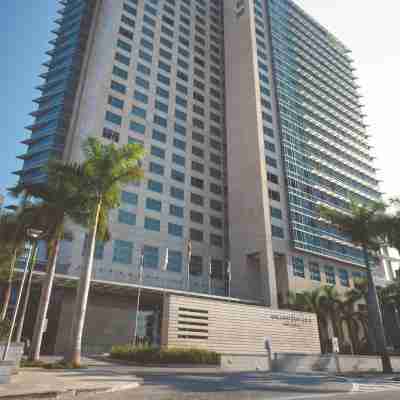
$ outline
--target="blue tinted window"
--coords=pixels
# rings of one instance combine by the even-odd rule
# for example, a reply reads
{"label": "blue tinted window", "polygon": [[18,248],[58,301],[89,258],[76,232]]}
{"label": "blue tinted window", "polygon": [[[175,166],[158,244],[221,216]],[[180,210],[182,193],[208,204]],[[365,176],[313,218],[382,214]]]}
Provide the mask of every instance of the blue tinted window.
{"label": "blue tinted window", "polygon": [[145,126],[141,124],[134,121],[130,121],[130,130],[131,130],[138,133],[143,134],[145,133]]}
{"label": "blue tinted window", "polygon": [[159,182],[152,180],[149,179],[148,182],[148,189],[155,192],[162,193],[163,191],[163,184]]}
{"label": "blue tinted window", "polygon": [[132,205],[137,205],[138,201],[138,195],[135,193],[128,192],[126,191],[122,191],[121,194],[121,202],[124,203]]}
{"label": "blue tinted window", "polygon": [[112,73],[120,78],[124,79],[125,81],[128,77],[128,72],[114,65]]}
{"label": "blue tinted window", "polygon": [[147,230],[160,232],[160,222],[159,220],[147,217],[145,217],[144,228]]}
{"label": "blue tinted window", "polygon": [[118,221],[125,224],[132,225],[132,226],[136,224],[136,215],[132,213],[123,210],[119,210],[118,213]]}
{"label": "blue tinted window", "polygon": [[175,272],[181,272],[182,270],[183,260],[182,253],[178,251],[176,251],[170,250],[168,256],[168,263],[167,270]]}
{"label": "blue tinted window", "polygon": [[185,166],[185,157],[175,154],[173,154],[172,157],[172,161],[176,164],[177,164],[181,166]]}
{"label": "blue tinted window", "polygon": [[149,168],[150,172],[156,174],[160,175],[164,175],[164,166],[163,166],[159,164],[154,162],[150,162],[150,164]]}
{"label": "blue tinted window", "polygon": [[139,101],[146,104],[148,103],[148,96],[139,91],[135,90],[134,94],[134,98]]}
{"label": "blue tinted window", "polygon": [[180,189],[181,188],[173,187],[173,185],[170,189],[170,196],[176,199],[180,200],[184,200],[184,190]]}
{"label": "blue tinted window", "polygon": [[113,257],[113,262],[116,262],[124,264],[131,264],[132,262],[133,248],[133,243],[131,242],[120,240],[115,240],[114,242]]}
{"label": "blue tinted window", "polygon": [[153,129],[152,138],[155,140],[159,141],[163,143],[166,143],[167,139],[167,135],[166,134],[159,131],[155,129]]}
{"label": "blue tinted window", "polygon": [[108,99],[108,104],[112,105],[114,107],[121,109],[123,109],[124,105],[124,101],[119,99],[112,96],[109,96]]}
{"label": "blue tinted window", "polygon": [[134,115],[144,119],[146,118],[146,110],[137,106],[132,106],[131,114],[132,113]]}
{"label": "blue tinted window", "polygon": [[184,214],[184,210],[183,207],[178,206],[171,204],[170,207],[170,215],[181,218],[183,218]]}
{"label": "blue tinted window", "polygon": [[165,150],[153,145],[151,147],[151,154],[154,156],[164,159],[165,157]]}
{"label": "blue tinted window", "polygon": [[161,201],[150,198],[147,198],[146,201],[146,208],[153,211],[161,212],[162,206],[162,205]]}
{"label": "blue tinted window", "polygon": [[145,245],[143,248],[143,264],[144,268],[158,269],[159,263],[159,249],[156,247],[149,246]]}
{"label": "blue tinted window", "polygon": [[106,112],[105,120],[117,125],[121,126],[122,121],[122,117],[116,114],[109,111]]}
{"label": "blue tinted window", "polygon": [[120,93],[125,94],[126,92],[126,87],[123,85],[117,82],[113,81],[111,81],[111,89],[112,89]]}
{"label": "blue tinted window", "polygon": [[168,226],[168,233],[171,235],[179,237],[183,237],[183,227],[179,225],[171,223],[169,223]]}

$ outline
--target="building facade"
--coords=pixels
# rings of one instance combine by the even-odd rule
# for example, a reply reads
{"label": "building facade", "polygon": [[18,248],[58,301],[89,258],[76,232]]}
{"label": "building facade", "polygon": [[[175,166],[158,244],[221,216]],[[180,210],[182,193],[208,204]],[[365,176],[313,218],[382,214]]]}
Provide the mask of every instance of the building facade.
{"label": "building facade", "polygon": [[[137,283],[140,252],[144,252],[144,285],[226,296],[228,259],[231,265],[230,295],[240,298],[258,300],[273,307],[285,304],[288,291],[306,289],[323,284],[334,284],[346,290],[363,272],[362,254],[343,234],[319,219],[318,206],[322,204],[347,213],[350,198],[366,203],[380,199],[357,83],[349,50],[290,0],[63,0],[47,67],[32,125],[22,168],[18,173],[24,182],[40,181],[46,178],[41,168],[51,157],[78,162],[83,160],[82,145],[88,136],[96,136],[105,143],[140,143],[147,152],[143,164],[145,178],[141,183],[124,188],[120,208],[111,213],[112,241],[97,246],[94,277],[101,280]],[[84,229],[72,226],[71,240],[64,243],[59,271],[76,276],[81,268],[85,239]],[[190,262],[188,256],[188,241],[193,246]]]}

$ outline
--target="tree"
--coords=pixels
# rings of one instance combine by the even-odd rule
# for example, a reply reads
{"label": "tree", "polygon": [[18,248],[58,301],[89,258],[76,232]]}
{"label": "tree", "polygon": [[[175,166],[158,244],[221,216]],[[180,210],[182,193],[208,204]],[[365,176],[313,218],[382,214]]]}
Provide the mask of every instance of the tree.
{"label": "tree", "polygon": [[35,324],[32,343],[29,356],[31,360],[39,361],[44,328],[52,291],[60,245],[65,229],[66,218],[79,223],[83,221],[87,220],[88,212],[87,197],[81,189],[80,183],[83,173],[82,169],[78,166],[74,164],[67,164],[57,161],[52,161],[48,164],[47,171],[47,179],[46,183],[36,184],[22,184],[12,190],[17,194],[23,191],[28,195],[37,200],[37,207],[35,211],[35,216],[38,225],[42,226],[46,231],[45,236],[47,240],[47,259],[46,274],[41,293]]}
{"label": "tree", "polygon": [[1,248],[0,259],[1,276],[7,283],[4,295],[1,315],[0,319],[3,321],[6,317],[8,307],[10,301],[15,268],[18,257],[23,254],[25,248],[25,244],[28,240],[27,231],[35,222],[32,218],[33,213],[37,206],[28,201],[24,195],[21,207],[12,207],[13,211],[8,211],[0,215],[0,244]]}
{"label": "tree", "polygon": [[143,146],[131,144],[118,148],[114,145],[104,145],[98,140],[90,137],[85,143],[83,147],[86,159],[82,165],[84,176],[81,181],[82,188],[89,198],[88,202],[91,206],[90,225],[87,244],[79,282],[71,333],[70,351],[66,356],[67,361],[76,366],[81,365],[81,350],[82,338],[92,271],[96,239],[103,236],[106,232],[99,230],[99,222],[103,221],[103,228],[107,227],[108,215],[110,210],[119,206],[122,185],[141,180],[143,176],[143,172],[140,166],[140,161],[144,155]]}
{"label": "tree", "polygon": [[341,231],[350,236],[352,242],[361,247],[363,254],[364,261],[367,272],[368,288],[368,301],[369,343],[373,350],[381,354],[384,372],[392,372],[391,362],[387,351],[385,334],[383,325],[383,321],[378,299],[376,288],[372,276],[369,252],[375,252],[379,250],[382,237],[382,221],[388,219],[385,214],[386,206],[382,203],[377,202],[369,205],[358,204],[351,200],[349,213],[343,213],[330,208],[321,207],[321,213],[322,217],[327,219]]}
{"label": "tree", "polygon": [[319,334],[321,343],[322,351],[325,352],[326,348],[325,349],[328,338],[327,333],[327,327],[325,315],[324,302],[324,293],[320,287],[311,291],[304,291],[300,293],[296,293],[292,292],[289,293],[289,305],[293,308],[300,311],[312,313],[316,314],[317,318]]}
{"label": "tree", "polygon": [[338,311],[339,306],[341,299],[339,294],[334,286],[328,286],[328,285],[321,288],[323,294],[322,301],[323,307],[326,311],[332,324],[333,332],[335,337],[339,338],[339,343],[343,343],[343,331],[341,328],[341,324],[339,320]]}

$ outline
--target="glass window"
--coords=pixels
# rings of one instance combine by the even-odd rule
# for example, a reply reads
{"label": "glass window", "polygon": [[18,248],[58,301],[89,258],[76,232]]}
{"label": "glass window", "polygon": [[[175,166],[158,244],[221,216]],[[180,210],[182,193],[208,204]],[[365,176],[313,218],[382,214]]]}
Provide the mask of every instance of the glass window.
{"label": "glass window", "polygon": [[132,115],[134,115],[144,119],[146,118],[146,110],[137,106],[132,106],[132,110],[131,111]]}
{"label": "glass window", "polygon": [[150,172],[156,174],[160,175],[164,175],[164,166],[163,166],[159,164],[154,162],[150,162],[149,168]]}
{"label": "glass window", "polygon": [[304,259],[301,257],[293,257],[293,275],[298,277],[305,278],[305,274]]}
{"label": "glass window", "polygon": [[148,182],[148,189],[155,192],[162,193],[163,191],[163,184],[159,182],[149,179]]}
{"label": "glass window", "polygon": [[130,121],[130,127],[129,125],[130,130],[131,130],[137,133],[141,134],[145,134],[145,131],[146,129],[144,125],[134,121]]}
{"label": "glass window", "polygon": [[153,211],[161,212],[162,206],[162,205],[161,201],[150,198],[147,198],[146,201],[146,208]]}
{"label": "glass window", "polygon": [[143,267],[145,268],[158,269],[159,263],[159,249],[156,247],[149,246],[145,245],[143,248]]}
{"label": "glass window", "polygon": [[280,209],[273,207],[269,208],[271,209],[271,217],[276,219],[280,219],[281,221],[282,217],[282,211]]}
{"label": "glass window", "polygon": [[159,232],[160,230],[160,220],[155,219],[147,217],[145,217],[144,228],[147,230]]}
{"label": "glass window", "polygon": [[189,271],[190,271],[190,275],[199,276],[201,276],[203,271],[203,260],[201,256],[193,255],[192,255],[190,260]]}
{"label": "glass window", "polygon": [[310,279],[316,281],[321,281],[321,274],[319,264],[312,262],[309,263]]}
{"label": "glass window", "polygon": [[171,235],[179,237],[183,237],[183,227],[179,225],[171,223],[169,223],[168,226],[168,233]]}
{"label": "glass window", "polygon": [[136,215],[132,213],[123,210],[119,210],[118,213],[118,222],[125,224],[134,226],[135,224],[136,226]]}
{"label": "glass window", "polygon": [[173,204],[171,204],[170,207],[170,215],[180,218],[183,218],[184,216],[184,211],[183,207],[178,206]]}
{"label": "glass window", "polygon": [[329,284],[334,285],[336,284],[336,280],[335,269],[333,266],[325,266],[325,274],[326,282]]}
{"label": "glass window", "polygon": [[151,148],[151,155],[158,157],[162,159],[165,159],[165,150],[156,146],[152,145]]}
{"label": "glass window", "polygon": [[134,98],[139,101],[146,104],[148,103],[148,96],[139,91],[135,90],[134,94]]}
{"label": "glass window", "polygon": [[126,191],[122,191],[121,194],[121,202],[124,203],[132,205],[137,205],[138,201],[138,195],[135,193],[128,192]]}
{"label": "glass window", "polygon": [[122,117],[112,112],[108,111],[107,110],[105,118],[106,120],[107,121],[113,123],[113,124],[121,126],[122,122]]}
{"label": "glass window", "polygon": [[202,242],[203,240],[203,232],[192,228],[191,230],[190,228],[190,239],[194,241]]}
{"label": "glass window", "polygon": [[214,234],[210,234],[210,244],[213,246],[219,247],[223,247],[223,240],[222,236]]}
{"label": "glass window", "polygon": [[[126,80],[128,77],[128,72],[116,66],[114,66],[112,71],[113,75],[114,75],[122,79]],[[115,91],[116,89],[112,87]],[[118,91],[120,91],[119,89]]]}
{"label": "glass window", "polygon": [[179,171],[172,169],[171,172],[171,178],[177,181],[184,183],[185,179],[185,174]]}
{"label": "glass window", "polygon": [[155,140],[159,141],[163,143],[166,143],[167,139],[167,135],[166,134],[159,131],[155,129],[153,129],[152,138]]}
{"label": "glass window", "polygon": [[339,276],[341,285],[345,287],[349,287],[350,285],[349,279],[349,275],[348,271],[341,269],[339,271]]}
{"label": "glass window", "polygon": [[113,262],[115,262],[125,264],[131,264],[132,262],[133,248],[133,243],[131,242],[120,240],[115,240],[114,242],[113,255]]}
{"label": "glass window", "polygon": [[180,272],[182,271],[182,267],[183,261],[182,253],[178,251],[169,250],[168,255],[168,261],[167,270],[174,272]]}
{"label": "glass window", "polygon": [[124,101],[119,99],[112,96],[109,96],[108,99],[108,104],[119,109],[123,109],[124,105]]}
{"label": "glass window", "polygon": [[176,199],[180,200],[184,200],[184,190],[180,189],[181,188],[173,187],[173,185],[170,189],[170,196]]}

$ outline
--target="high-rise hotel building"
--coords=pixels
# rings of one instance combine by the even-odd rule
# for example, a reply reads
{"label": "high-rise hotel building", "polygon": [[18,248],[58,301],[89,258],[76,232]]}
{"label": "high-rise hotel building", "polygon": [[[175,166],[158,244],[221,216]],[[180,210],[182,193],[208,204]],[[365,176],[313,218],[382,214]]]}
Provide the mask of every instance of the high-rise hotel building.
{"label": "high-rise hotel building", "polygon": [[[97,246],[94,278],[117,282],[137,283],[140,251],[144,251],[144,285],[224,295],[226,291],[227,265],[230,260],[232,273],[231,296],[261,300],[273,306],[284,303],[287,292],[326,283],[345,288],[351,286],[353,278],[363,273],[362,253],[343,234],[318,218],[318,205],[324,204],[346,213],[349,209],[349,198],[368,203],[380,199],[350,51],[325,29],[289,0],[62,0],[54,38],[46,67],[31,130],[23,167],[18,173],[22,181],[39,181],[46,178],[42,168],[52,156],[67,161],[83,161],[82,144],[88,136],[98,137],[105,143],[141,143],[147,152],[144,161],[145,178],[141,184],[124,187],[120,208],[111,214],[112,241]],[[59,271],[77,275],[81,264],[85,232],[74,226],[71,241],[65,243]],[[189,280],[187,272],[189,239],[192,247]]]}

